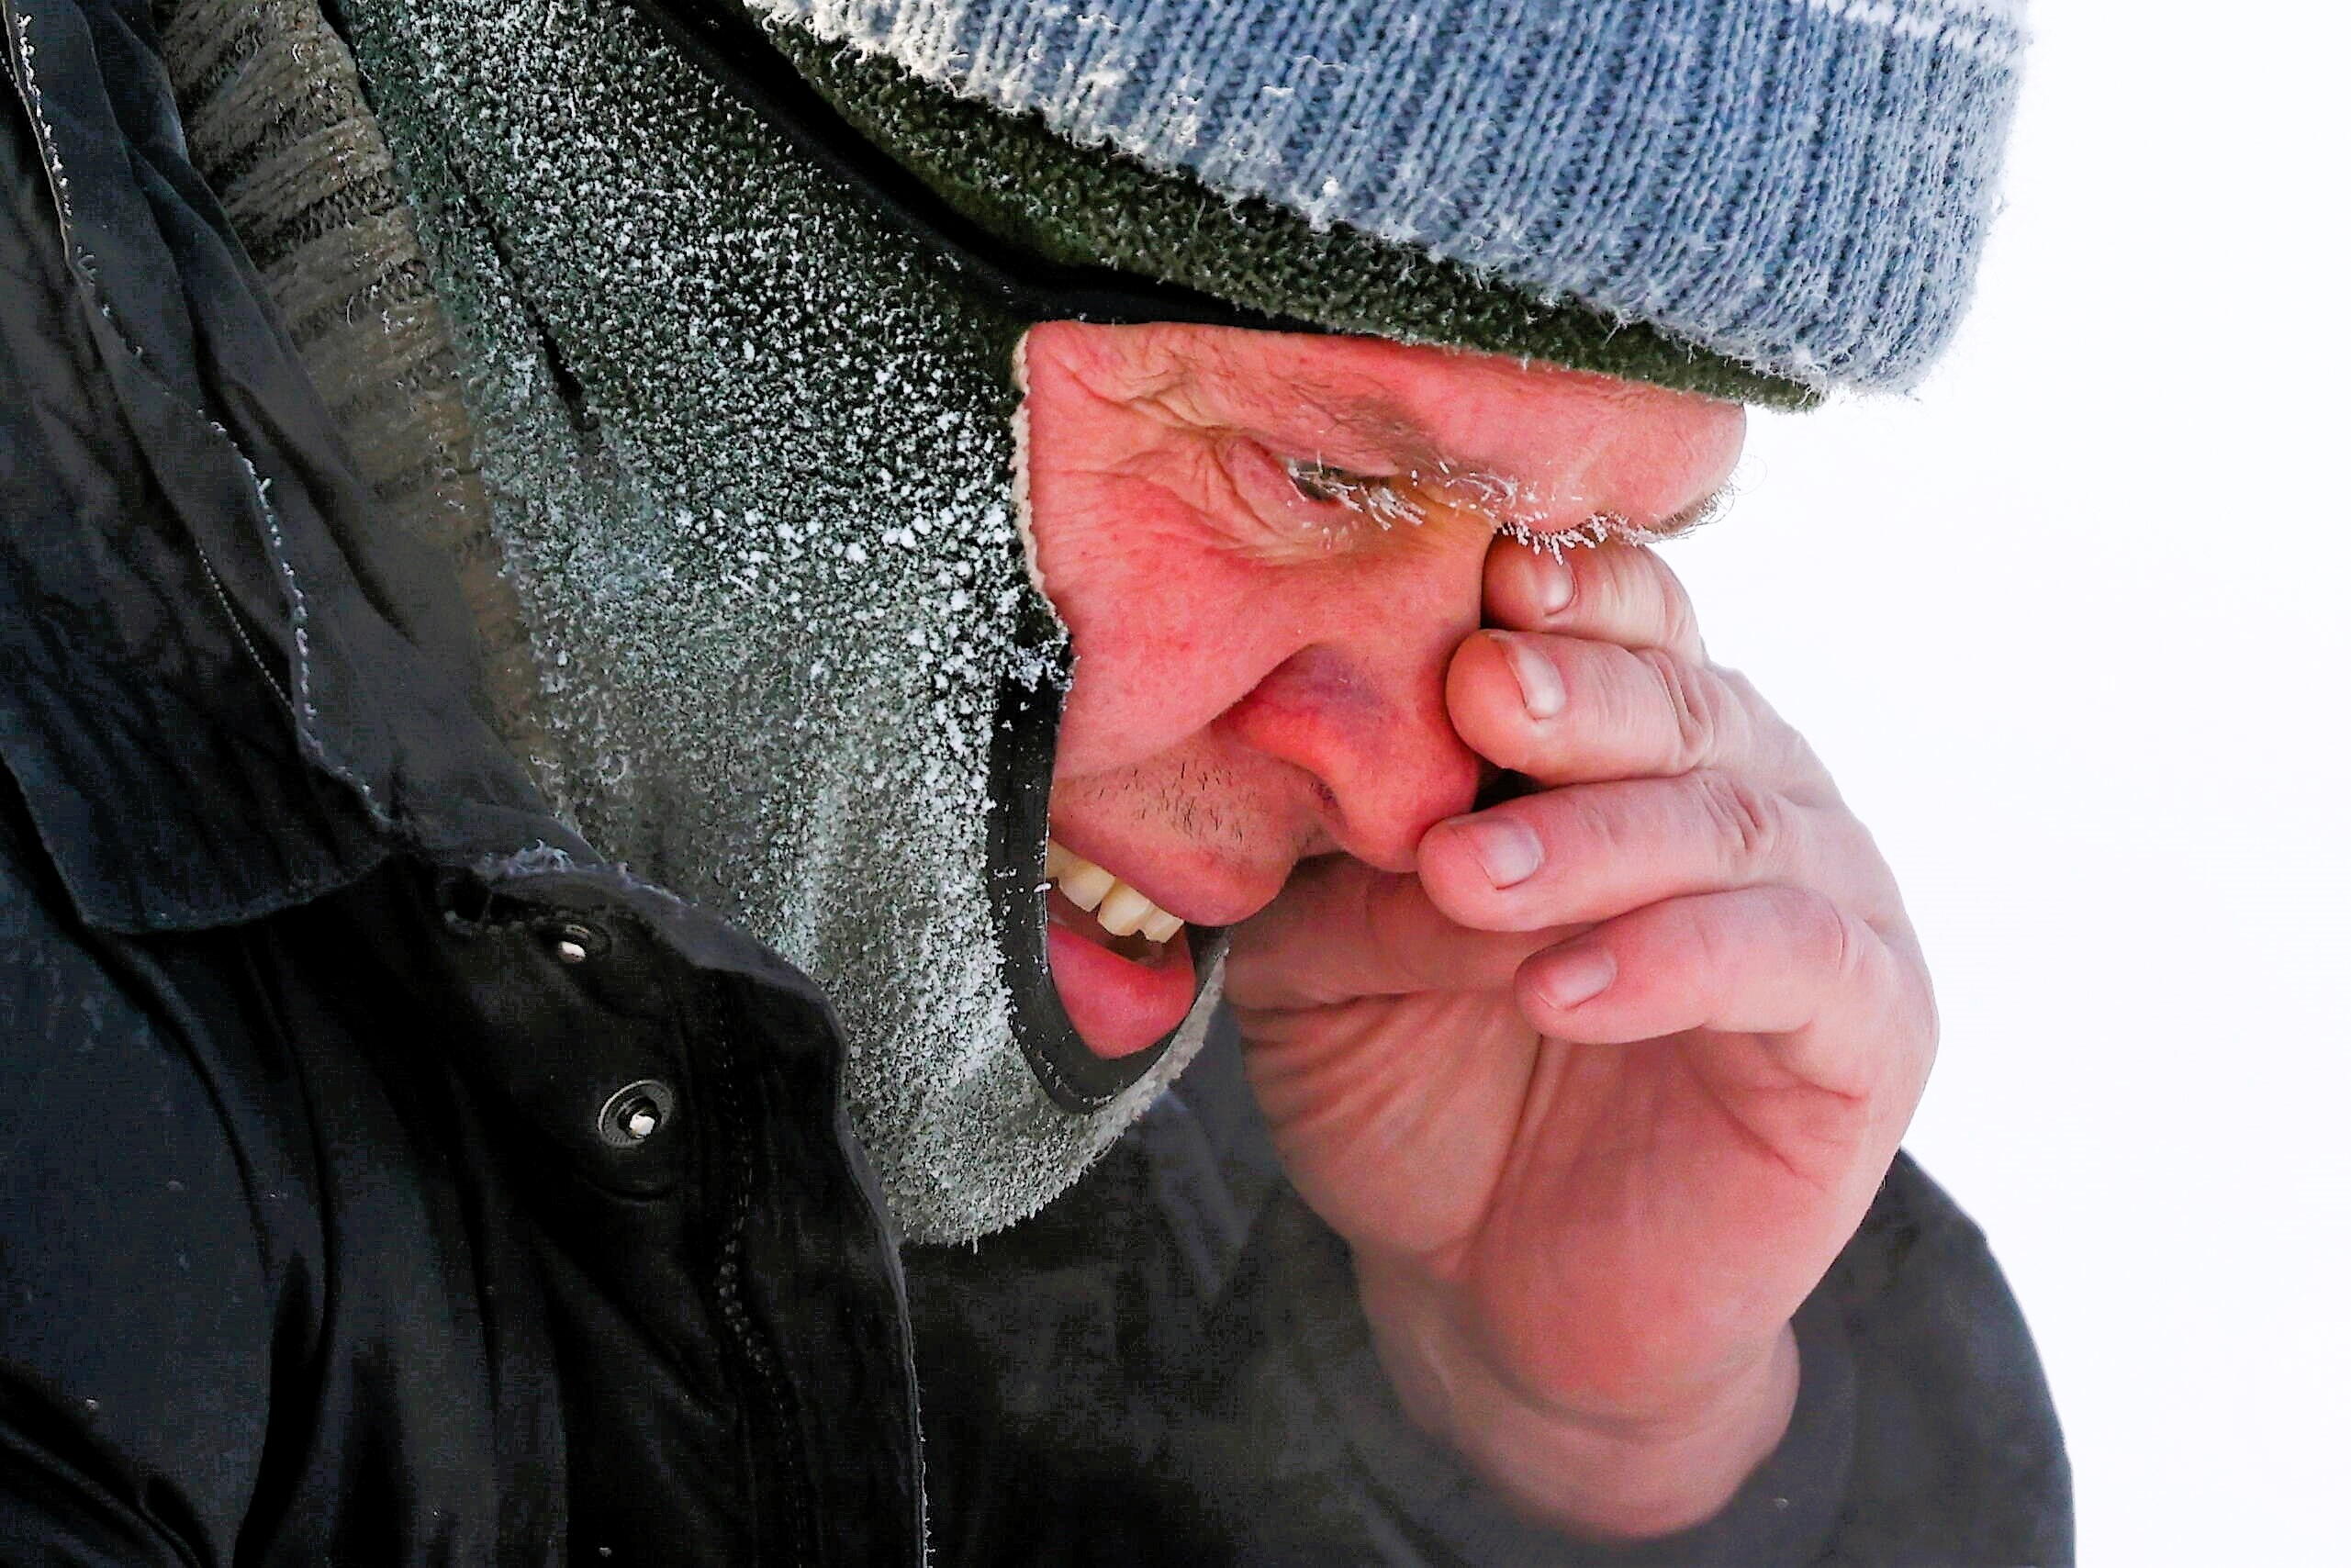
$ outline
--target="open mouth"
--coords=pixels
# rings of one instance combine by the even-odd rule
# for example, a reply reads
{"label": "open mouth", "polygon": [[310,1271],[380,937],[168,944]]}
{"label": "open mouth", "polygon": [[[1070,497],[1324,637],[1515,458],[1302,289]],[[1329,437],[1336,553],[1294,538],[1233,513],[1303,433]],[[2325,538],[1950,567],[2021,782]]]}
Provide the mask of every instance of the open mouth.
{"label": "open mouth", "polygon": [[1117,1060],[1148,1049],[1181,1024],[1196,994],[1196,973],[1186,924],[1114,873],[1048,840],[1045,853],[1047,935],[1049,967],[1057,993],[1072,1025],[1093,1054],[1106,1060]]}
{"label": "open mouth", "polygon": [[1201,977],[1210,972],[1228,936],[1226,927],[1170,924],[1173,917],[1114,875],[1047,841],[1052,768],[1060,692],[1007,682],[1000,705],[990,770],[995,808],[989,820],[991,899],[1017,1045],[1041,1085],[1055,1103],[1070,1112],[1099,1111],[1138,1081],[1161,1058],[1197,999]]}

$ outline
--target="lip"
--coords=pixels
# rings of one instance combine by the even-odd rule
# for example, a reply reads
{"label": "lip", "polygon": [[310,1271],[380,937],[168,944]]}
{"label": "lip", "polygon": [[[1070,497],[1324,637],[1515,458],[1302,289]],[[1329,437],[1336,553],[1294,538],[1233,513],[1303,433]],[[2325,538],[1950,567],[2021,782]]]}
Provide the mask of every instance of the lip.
{"label": "lip", "polygon": [[[1024,620],[1021,642],[1057,663],[1056,678],[1033,687],[1007,679],[1001,691],[991,754],[991,800],[987,829],[989,896],[1013,1039],[1047,1097],[1067,1113],[1082,1114],[1102,1110],[1144,1077],[1161,1059],[1181,1028],[1181,1021],[1142,1048],[1107,1058],[1088,1046],[1068,1014],[1053,977],[1043,867],[1056,738],[1068,671],[1067,645],[1040,601]],[[1226,944],[1227,932],[1217,925],[1187,923],[1187,941],[1193,976],[1187,1017]],[[1196,911],[1203,901],[1187,898],[1184,905]],[[1083,855],[1083,839],[1066,846]]]}
{"label": "lip", "polygon": [[[1181,932],[1152,960],[1129,959],[1108,944],[1092,913],[1077,908],[1058,887],[1048,886],[1036,895],[1047,909],[1047,964],[1057,999],[1085,1047],[1096,1058],[1114,1062],[1145,1050],[1180,1027],[1197,998],[1200,976],[1205,973],[1228,930],[1271,902],[1272,893],[1258,894],[1213,864],[1195,876],[1162,866],[1145,878],[1127,875],[1121,861],[1150,853],[1135,847],[1112,848],[1110,837],[1080,823],[1055,824],[1050,828],[1051,842],[1103,868],[1185,924]],[[1183,877],[1185,888],[1164,898],[1157,876]]]}
{"label": "lip", "polygon": [[1093,918],[1056,890],[1047,894],[1048,969],[1058,994],[1084,1043],[1097,1057],[1112,1061],[1146,1049],[1179,1027],[1196,1000],[1199,980],[1191,952],[1191,928],[1187,927],[1148,961],[1126,957],[1087,933],[1082,926]]}

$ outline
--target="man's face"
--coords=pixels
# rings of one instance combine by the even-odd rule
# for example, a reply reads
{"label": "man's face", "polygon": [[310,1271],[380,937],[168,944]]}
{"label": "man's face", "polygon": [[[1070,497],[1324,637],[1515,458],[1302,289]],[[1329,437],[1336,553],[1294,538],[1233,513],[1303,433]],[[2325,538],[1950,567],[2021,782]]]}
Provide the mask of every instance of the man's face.
{"label": "man's face", "polygon": [[1522,569],[1531,557],[1495,537],[1674,531],[1708,505],[1737,460],[1744,428],[1739,406],[1515,360],[1362,340],[1178,326],[1109,328],[1062,322],[1035,328],[1024,342],[1029,492],[1036,565],[1073,639],[1078,661],[1060,730],[1050,806],[1049,960],[1065,1011],[1091,1048],[1105,1058],[1132,1054],[1173,1029],[1192,1003],[1194,977],[1185,939],[1149,940],[1170,924],[1234,924],[1270,902],[1300,859],[1338,851],[1385,869],[1408,870],[1424,831],[1472,805],[1482,767],[1446,721],[1448,666],[1479,622],[1485,573]]}

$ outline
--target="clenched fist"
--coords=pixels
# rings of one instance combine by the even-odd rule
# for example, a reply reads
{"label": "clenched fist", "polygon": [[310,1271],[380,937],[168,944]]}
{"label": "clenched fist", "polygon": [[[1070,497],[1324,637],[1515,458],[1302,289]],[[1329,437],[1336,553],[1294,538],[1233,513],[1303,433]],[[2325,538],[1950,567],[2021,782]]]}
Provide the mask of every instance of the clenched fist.
{"label": "clenched fist", "polygon": [[1485,622],[1451,658],[1445,693],[1450,722],[1467,745],[1525,790],[1427,832],[1410,874],[1332,857],[1302,867],[1279,900],[1237,934],[1226,973],[1257,1092],[1298,1190],[1353,1249],[1365,1310],[1405,1406],[1532,1513],[1586,1533],[1654,1535],[1697,1523],[1718,1509],[1785,1432],[1799,1374],[1789,1320],[1855,1227],[1893,1157],[1928,1073],[1937,1032],[1930,982],[1890,872],[1808,748],[1741,678],[1708,662],[1683,588],[1650,550],[1619,543],[1550,554],[1503,539],[1485,563]]}

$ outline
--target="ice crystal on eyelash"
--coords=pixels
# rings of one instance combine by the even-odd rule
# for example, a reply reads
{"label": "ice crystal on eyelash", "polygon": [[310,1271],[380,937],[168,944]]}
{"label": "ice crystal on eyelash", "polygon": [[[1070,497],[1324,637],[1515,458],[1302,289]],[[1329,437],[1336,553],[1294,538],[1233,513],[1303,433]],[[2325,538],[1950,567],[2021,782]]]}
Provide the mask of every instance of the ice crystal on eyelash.
{"label": "ice crystal on eyelash", "polygon": [[1618,512],[1595,512],[1580,523],[1562,528],[1539,530],[1524,521],[1507,518],[1497,524],[1497,534],[1559,559],[1569,549],[1598,546],[1613,540],[1642,547],[1685,536],[1727,514],[1735,493],[1728,484],[1709,497],[1704,506],[1669,521],[1666,527],[1635,523]]}
{"label": "ice crystal on eyelash", "polygon": [[[1426,512],[1417,501],[1394,485],[1395,478],[1414,479],[1414,474],[1387,476],[1361,475],[1321,461],[1293,458],[1283,460],[1283,469],[1296,490],[1306,499],[1335,503],[1376,523],[1385,532],[1400,523],[1417,526],[1426,521]],[[1323,531],[1326,543],[1331,541],[1331,531],[1326,526]]]}
{"label": "ice crystal on eyelash", "polygon": [[1634,525],[1618,514],[1596,513],[1581,523],[1563,528],[1539,530],[1523,521],[1506,521],[1497,525],[1496,534],[1559,560],[1569,550],[1581,547],[1596,547],[1613,538],[1641,545],[1665,536],[1657,531]]}
{"label": "ice crystal on eyelash", "polygon": [[[1547,510],[1528,486],[1515,477],[1441,461],[1428,467],[1412,466],[1392,475],[1364,475],[1315,459],[1284,459],[1283,469],[1299,493],[1308,499],[1334,503],[1378,523],[1384,532],[1401,521],[1416,526],[1426,521],[1428,514],[1422,497],[1440,498],[1445,503],[1496,520],[1496,527],[1532,536],[1536,530],[1520,520],[1528,511]],[[1609,514],[1592,519],[1589,537],[1573,543],[1596,543],[1607,537],[1658,536]],[[1332,529],[1324,523],[1322,531],[1327,546],[1335,538]]]}
{"label": "ice crystal on eyelash", "polygon": [[1528,487],[1519,479],[1485,470],[1466,468],[1441,461],[1431,473],[1414,469],[1408,476],[1414,482],[1465,502],[1469,508],[1506,521],[1518,515],[1532,505]]}
{"label": "ice crystal on eyelash", "polygon": [[[1416,525],[1427,520],[1424,498],[1487,518],[1497,533],[1558,558],[1565,550],[1616,541],[1642,547],[1685,535],[1726,515],[1737,493],[1727,482],[1700,504],[1659,524],[1639,523],[1616,511],[1593,510],[1582,521],[1560,527],[1537,527],[1538,521],[1583,504],[1581,498],[1551,496],[1517,477],[1440,460],[1427,467],[1412,466],[1390,475],[1364,475],[1316,459],[1284,459],[1283,468],[1300,494],[1309,499],[1335,503],[1391,529],[1399,519]],[[1325,548],[1333,548],[1338,536],[1329,522],[1319,522]]]}

